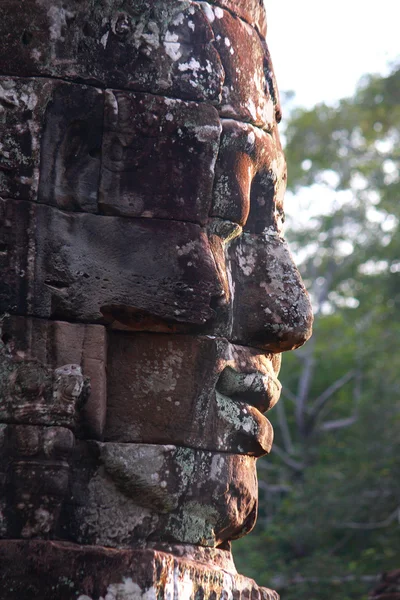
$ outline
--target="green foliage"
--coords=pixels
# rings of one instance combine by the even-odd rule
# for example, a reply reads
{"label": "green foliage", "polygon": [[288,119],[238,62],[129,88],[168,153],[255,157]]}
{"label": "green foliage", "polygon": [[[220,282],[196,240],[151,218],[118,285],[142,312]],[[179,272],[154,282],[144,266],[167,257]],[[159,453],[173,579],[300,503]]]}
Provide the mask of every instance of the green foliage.
{"label": "green foliage", "polygon": [[374,585],[373,577],[399,566],[400,478],[400,359],[397,348],[400,331],[400,202],[400,68],[398,64],[387,77],[369,75],[363,78],[353,98],[341,100],[336,106],[318,105],[311,110],[297,109],[291,115],[285,132],[290,189],[295,192],[305,187],[320,186],[322,197],[329,191],[330,206],[323,206],[320,214],[313,213],[307,222],[292,227],[290,242],[300,261],[300,270],[313,298],[316,316],[313,339],[303,348],[285,356],[281,377],[284,388],[281,401],[269,414],[275,430],[276,449],[270,457],[259,462],[260,492],[259,520],[254,533],[233,545],[238,569],[261,584],[278,589],[284,600],[361,600]]}

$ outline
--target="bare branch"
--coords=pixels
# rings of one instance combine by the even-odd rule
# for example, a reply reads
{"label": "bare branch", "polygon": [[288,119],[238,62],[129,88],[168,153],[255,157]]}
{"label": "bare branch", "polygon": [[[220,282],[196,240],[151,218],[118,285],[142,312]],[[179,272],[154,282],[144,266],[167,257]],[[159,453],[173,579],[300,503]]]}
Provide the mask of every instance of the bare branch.
{"label": "bare branch", "polygon": [[358,419],[358,415],[353,415],[350,417],[345,418],[324,422],[320,424],[317,430],[320,431],[330,431],[338,429],[342,429],[350,426],[354,424]]}
{"label": "bare branch", "polygon": [[295,575],[294,577],[289,579],[283,583],[280,580],[277,586],[277,581],[273,581],[276,587],[283,589],[283,587],[288,587],[292,585],[298,585],[312,583],[340,584],[355,581],[359,581],[365,583],[371,584],[376,582],[377,583],[380,581],[381,575],[358,575],[336,576],[323,578],[315,577],[304,577],[300,575]]}
{"label": "bare branch", "polygon": [[259,488],[269,493],[271,493],[290,492],[292,490],[292,486],[283,484],[277,485],[275,485],[269,484],[263,481],[259,481],[258,484],[259,484]]}
{"label": "bare branch", "polygon": [[272,452],[276,454],[285,464],[295,471],[302,472],[305,468],[305,464],[297,461],[292,458],[283,450],[274,443],[272,447]]}
{"label": "bare branch", "polygon": [[332,384],[319,396],[318,396],[313,405],[310,412],[311,416],[315,418],[319,413],[326,403],[332,396],[355,376],[355,370],[351,370],[337,380]]}
{"label": "bare branch", "polygon": [[275,471],[280,468],[277,464],[270,463],[265,460],[260,460],[258,461],[257,462],[257,469],[263,471]]}
{"label": "bare branch", "polygon": [[283,398],[277,403],[277,411],[279,427],[281,432],[285,450],[290,455],[293,451],[293,446],[287,419],[284,405]]}
{"label": "bare branch", "polygon": [[318,305],[317,314],[320,313],[324,304],[328,298],[333,277],[337,269],[337,265],[333,259],[328,263],[327,269],[324,274],[324,280],[325,278],[324,284],[321,289],[318,299]]}
{"label": "bare branch", "polygon": [[372,530],[376,529],[385,528],[391,525],[396,519],[400,521],[400,506],[399,506],[385,520],[379,522],[371,523],[360,523],[352,522],[344,523],[337,527],[343,528],[361,530]]}

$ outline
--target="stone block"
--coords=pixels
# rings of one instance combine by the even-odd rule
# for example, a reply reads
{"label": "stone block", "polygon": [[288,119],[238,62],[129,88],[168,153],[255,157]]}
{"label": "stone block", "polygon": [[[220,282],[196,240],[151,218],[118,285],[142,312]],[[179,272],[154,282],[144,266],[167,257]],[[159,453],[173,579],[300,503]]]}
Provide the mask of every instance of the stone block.
{"label": "stone block", "polygon": [[96,213],[98,208],[98,192],[100,171],[104,99],[104,92],[94,87],[57,82],[53,82],[51,98],[47,102],[40,142],[41,148],[40,175],[38,195],[38,201],[68,211],[75,210]]}
{"label": "stone block", "polygon": [[64,505],[64,514],[60,521],[65,522],[64,537],[80,543],[122,548],[138,546],[148,541],[192,544],[209,547],[217,547],[250,531],[255,523],[257,507],[257,483],[254,457],[233,454],[209,452],[167,445],[126,444],[91,442],[79,442],[76,448],[76,463],[72,466],[70,495]]}
{"label": "stone block", "polygon": [[32,242],[31,219],[32,203],[9,200],[4,200],[0,199],[0,269],[2,276],[0,282],[0,314],[12,312],[26,314],[28,310],[29,292],[31,293],[33,270],[35,258]]}
{"label": "stone block", "polygon": [[[27,79],[4,77],[0,77],[0,196],[5,197],[36,200],[38,186],[41,139],[41,126],[46,105],[52,95],[52,83],[47,80]],[[0,36],[4,40],[6,36]]]}
{"label": "stone block", "polygon": [[265,600],[280,600],[275,591],[257,585],[254,581],[235,572],[183,556],[177,556],[171,553],[145,549],[137,550],[116,550],[111,548],[84,546],[57,541],[53,542],[38,540],[0,540],[0,562],[2,566],[0,577],[0,587],[7,592],[7,600],[37,600],[69,600],[73,597],[79,600],[100,600],[107,597],[119,599],[161,597],[167,600],[194,600],[199,597],[208,600],[231,598],[238,600],[258,599]]}
{"label": "stone block", "polygon": [[0,522],[0,538],[24,538],[47,537],[54,534],[64,497],[68,487],[69,466],[68,462],[74,443],[74,436],[70,430],[62,427],[4,424],[0,428],[0,505],[1,509]]}
{"label": "stone block", "polygon": [[216,109],[208,105],[203,105],[151,95],[107,90],[106,99],[100,192],[100,207],[105,214],[116,214],[134,217],[149,217],[206,223],[211,203],[215,161],[218,153],[221,126]]}
{"label": "stone block", "polygon": [[78,210],[97,212],[97,201],[103,114],[103,93],[96,88],[40,78],[0,77],[0,121],[2,132],[0,143],[0,195],[4,198],[39,201],[57,206],[66,210]]}
{"label": "stone block", "polygon": [[90,394],[84,406],[80,412],[80,421],[77,434],[91,438],[102,439],[106,410],[106,343],[106,331],[103,326],[97,325],[78,324],[15,316],[10,316],[2,320],[2,331],[3,339],[7,341],[7,349],[22,360],[35,360],[54,369],[73,363],[80,366],[84,377],[89,378],[90,382]]}
{"label": "stone block", "polygon": [[269,54],[265,49],[265,45],[256,30],[246,22],[232,15],[229,11],[203,3],[202,6],[213,30],[215,37],[215,46],[221,59],[225,75],[222,91],[222,99],[219,109],[221,117],[232,118],[252,123],[270,132],[275,124],[277,100],[274,96],[274,89],[270,89],[270,75],[271,71]]}
{"label": "stone block", "polygon": [[81,369],[78,365],[70,364],[54,369],[35,360],[23,359],[17,355],[13,356],[1,345],[0,350],[0,423],[61,426],[74,430],[78,422],[78,411],[86,399],[86,388]]}
{"label": "stone block", "polygon": [[214,18],[222,13],[215,10],[216,6],[226,9],[233,14],[255,27],[261,37],[265,38],[267,29],[267,22],[264,4],[258,0],[215,0],[212,5],[205,2],[201,2],[200,5],[205,6],[205,10],[213,10],[215,15]]}
{"label": "stone block", "polygon": [[182,445],[206,450],[249,454],[259,456],[269,451],[272,443],[272,427],[262,413],[274,405],[280,395],[280,385],[277,379],[279,368],[279,358],[264,355],[250,349],[230,345],[226,340],[200,336],[109,332],[107,375],[108,386],[107,415],[104,439],[109,441],[154,443]]}
{"label": "stone block", "polygon": [[154,0],[146,4],[120,0],[111,3],[106,0],[71,0],[66,9],[62,0],[44,0],[39,3],[34,0],[21,0],[17,5],[11,0],[3,0],[0,7],[0,21],[7,34],[0,37],[0,72],[6,72],[12,75],[60,77],[74,81],[108,87],[146,91],[187,99],[217,102],[221,92],[223,72],[218,54],[213,44],[213,33],[198,4],[187,1],[171,0],[167,5],[161,0]]}
{"label": "stone block", "polygon": [[124,318],[129,311],[142,310],[158,318],[186,323],[201,324],[216,315],[211,306],[213,299],[223,294],[206,233],[196,224],[152,219],[137,219],[62,212],[55,208],[27,202],[0,201],[0,232],[3,228],[5,242],[1,258],[3,263],[2,302],[5,311],[52,319],[91,322],[105,322],[104,314],[110,320]]}

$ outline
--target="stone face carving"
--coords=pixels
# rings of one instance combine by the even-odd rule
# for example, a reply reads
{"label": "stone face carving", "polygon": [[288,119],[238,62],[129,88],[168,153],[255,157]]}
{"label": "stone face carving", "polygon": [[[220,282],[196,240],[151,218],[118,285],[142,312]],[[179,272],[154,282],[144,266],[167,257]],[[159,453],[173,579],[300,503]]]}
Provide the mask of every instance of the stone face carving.
{"label": "stone face carving", "polygon": [[[24,0],[18,3],[5,0],[0,5],[0,304],[2,342],[0,349],[0,555],[4,568],[0,580],[8,598],[32,598],[96,600],[162,596],[168,598],[277,598],[277,594],[235,574],[229,544],[254,526],[257,508],[256,459],[270,450],[274,433],[264,413],[278,401],[280,352],[301,346],[310,335],[312,318],[309,300],[282,234],[286,169],[277,129],[281,108],[267,44],[264,8],[259,0],[217,0],[212,3],[183,0],[70,0]],[[31,552],[41,554],[32,576]],[[18,575],[13,565],[18,557],[23,566]]]}

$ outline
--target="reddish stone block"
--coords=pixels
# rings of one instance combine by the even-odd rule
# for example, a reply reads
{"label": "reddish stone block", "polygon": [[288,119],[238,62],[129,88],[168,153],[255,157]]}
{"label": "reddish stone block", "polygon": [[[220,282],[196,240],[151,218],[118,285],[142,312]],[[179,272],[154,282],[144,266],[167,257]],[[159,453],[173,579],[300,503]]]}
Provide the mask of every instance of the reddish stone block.
{"label": "reddish stone block", "polygon": [[100,207],[104,213],[138,217],[148,217],[205,223],[210,209],[214,174],[214,167],[218,152],[221,127],[217,111],[213,107],[151,95],[107,90],[102,155],[102,172],[100,186]]}
{"label": "reddish stone block", "polygon": [[[185,544],[181,546],[181,555],[149,549],[117,550],[111,548],[84,546],[57,541],[52,542],[37,540],[22,541],[18,540],[0,541],[0,562],[2,566],[0,577],[0,588],[7,591],[7,600],[37,600],[69,600],[73,597],[79,600],[99,600],[106,597],[121,598],[130,596],[147,597],[157,594],[165,599],[200,598],[207,600],[226,597],[241,600],[252,597],[264,600],[279,600],[278,594],[270,589],[259,587],[253,580],[237,574],[235,570],[220,567],[212,562],[194,559],[186,554]],[[218,554],[230,554],[217,549]]]}
{"label": "reddish stone block", "polygon": [[[262,37],[266,37],[267,25],[267,21],[264,3],[259,0],[215,0],[212,5],[205,2],[199,3],[203,6],[207,4],[204,10],[214,10],[215,14],[215,4],[218,7],[222,7],[245,21],[254,27]],[[214,18],[219,14],[222,14],[217,12]]]}
{"label": "reddish stone block", "polygon": [[278,99],[274,97],[275,90],[270,88],[270,78],[271,70],[269,53],[265,49],[265,45],[255,29],[244,21],[235,17],[229,11],[203,3],[202,6],[213,30],[215,37],[215,46],[219,54],[225,74],[221,104],[219,110],[222,117],[233,118],[251,123],[271,131],[276,121],[276,116]]}

